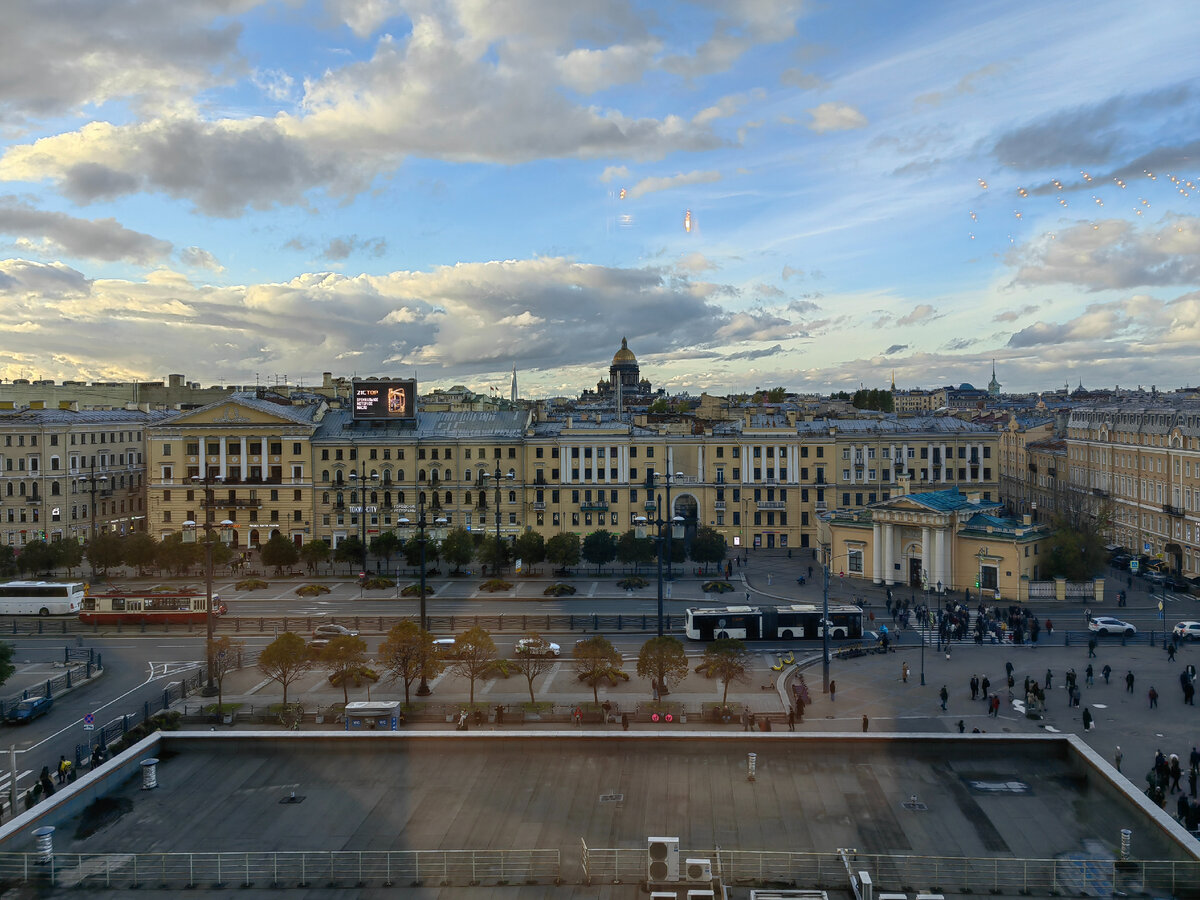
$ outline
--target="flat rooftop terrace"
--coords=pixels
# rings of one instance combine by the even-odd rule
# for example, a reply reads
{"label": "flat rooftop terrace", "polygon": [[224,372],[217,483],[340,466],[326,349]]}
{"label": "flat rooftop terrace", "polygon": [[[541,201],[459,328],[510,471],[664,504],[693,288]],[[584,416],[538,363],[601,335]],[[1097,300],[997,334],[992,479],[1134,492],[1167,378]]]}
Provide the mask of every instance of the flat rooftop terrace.
{"label": "flat rooftop terrace", "polygon": [[[37,822],[17,820],[0,833],[0,852],[32,851],[34,824],[53,824],[55,854],[226,854],[342,851],[386,854],[469,851],[556,851],[562,888],[545,887],[559,897],[573,885],[644,880],[647,836],[678,836],[681,858],[719,859],[728,883],[747,883],[756,870],[771,884],[839,883],[836,850],[855,847],[879,891],[940,887],[944,893],[988,890],[979,860],[1109,861],[1119,856],[1122,829],[1131,829],[1134,857],[1190,862],[1200,892],[1195,841],[1165,815],[1109,778],[1111,770],[1080,741],[1066,736],[942,735],[912,736],[763,733],[597,733],[575,732],[362,733],[169,733],[115,761],[105,787],[105,768],[66,790],[59,814],[48,807]],[[158,788],[143,791],[138,759],[157,756]],[[102,794],[120,809],[100,823],[86,806]],[[427,869],[424,878],[405,871],[402,884],[444,877]],[[748,778],[748,753],[756,753],[754,781]],[[961,873],[946,857],[972,860]],[[890,864],[881,857],[904,857],[911,862]],[[544,896],[528,885],[520,897]],[[85,837],[82,824],[101,827]]]}

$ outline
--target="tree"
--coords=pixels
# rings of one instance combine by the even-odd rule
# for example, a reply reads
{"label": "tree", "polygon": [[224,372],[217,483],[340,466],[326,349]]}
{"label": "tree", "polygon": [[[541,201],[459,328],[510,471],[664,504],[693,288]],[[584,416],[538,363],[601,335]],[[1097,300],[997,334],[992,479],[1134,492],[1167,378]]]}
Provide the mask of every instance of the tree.
{"label": "tree", "polygon": [[262,649],[257,666],[268,678],[281,684],[283,691],[283,705],[288,704],[288,689],[290,684],[312,669],[314,661],[302,637],[290,631],[280,635]]}
{"label": "tree", "polygon": [[476,680],[486,675],[497,657],[497,649],[489,633],[479,626],[474,626],[456,639],[455,652],[458,658],[451,662],[449,667],[452,672],[470,681],[470,704],[474,704],[474,688]]}
{"label": "tree", "polygon": [[676,638],[664,635],[652,638],[644,643],[639,653],[636,668],[637,677],[651,679],[653,684],[657,688],[665,687],[668,679],[681,680],[688,674],[689,668],[683,644]]}
{"label": "tree", "polygon": [[56,562],[56,555],[50,545],[40,539],[27,542],[17,558],[18,568],[23,572],[35,573],[48,572]]}
{"label": "tree", "polygon": [[743,642],[735,639],[718,639],[707,645],[701,662],[698,669],[703,671],[710,677],[718,678],[723,684],[722,706],[726,705],[729,686],[732,682],[742,682],[746,680],[749,664],[749,655]]}
{"label": "tree", "polygon": [[589,563],[597,565],[597,574],[599,575],[601,567],[615,558],[616,552],[616,542],[613,534],[606,530],[600,529],[587,535],[582,543],[581,552],[582,558]]}
{"label": "tree", "polygon": [[15,672],[15,667],[12,663],[12,658],[14,650],[13,645],[8,643],[0,643],[0,685],[4,685]]}
{"label": "tree", "polygon": [[146,568],[154,565],[157,549],[157,545],[154,539],[146,532],[136,532],[124,538],[123,547],[123,559],[125,564],[135,568],[139,576],[143,575]]}
{"label": "tree", "polygon": [[16,572],[16,554],[13,547],[6,545],[0,545],[0,573],[6,576],[10,576]]}
{"label": "tree", "polygon": [[426,680],[436,677],[443,670],[444,664],[437,653],[432,634],[420,628],[416,622],[406,620],[393,627],[379,647],[377,655],[382,666],[389,674],[389,680],[393,683],[398,680],[404,683],[405,705],[409,705],[411,684],[419,679]]}
{"label": "tree", "polygon": [[594,701],[598,703],[598,686],[603,681],[621,677],[622,656],[605,636],[597,635],[576,643],[574,650],[574,669],[579,679],[593,688]]}
{"label": "tree", "polygon": [[310,574],[315,573],[321,563],[327,562],[331,552],[328,544],[323,541],[311,541],[304,544],[300,549],[300,557],[307,567]]}
{"label": "tree", "polygon": [[448,564],[452,565],[454,574],[460,573],[462,566],[470,562],[474,556],[474,545],[470,534],[461,525],[450,531],[442,542],[440,550],[441,556]]}
{"label": "tree", "polygon": [[365,667],[367,647],[365,642],[357,636],[345,635],[338,635],[330,639],[324,650],[320,651],[318,659],[330,672],[329,679],[335,685],[340,682],[344,695],[344,703],[348,703],[348,687],[350,680],[360,674]]}
{"label": "tree", "polygon": [[482,564],[489,566],[494,574],[498,574],[509,561],[509,545],[501,538],[492,535],[484,538],[477,551],[477,557]]}
{"label": "tree", "polygon": [[1055,515],[1052,519],[1053,531],[1043,551],[1045,577],[1064,577],[1069,581],[1084,581],[1092,578],[1104,570],[1107,560],[1104,535],[1097,530],[1074,527],[1067,516]]}
{"label": "tree", "polygon": [[357,535],[351,535],[341,540],[337,545],[334,551],[334,561],[348,564],[352,571],[363,565],[364,557],[364,545]]}
{"label": "tree", "polygon": [[706,575],[709,563],[719,563],[724,560],[727,550],[724,537],[713,528],[705,526],[697,529],[691,544],[690,555],[693,561],[704,564]]}
{"label": "tree", "polygon": [[513,557],[522,561],[522,565],[528,570],[544,561],[546,555],[544,538],[538,531],[526,531],[518,536],[513,543]]}
{"label": "tree", "polygon": [[646,411],[650,414],[666,414],[669,410],[668,400],[664,397],[659,397],[650,403]]}
{"label": "tree", "polygon": [[226,675],[240,667],[242,654],[244,647],[244,642],[235,640],[227,635],[223,635],[207,642],[208,657],[211,668],[211,676],[217,687],[218,693],[217,711],[222,713],[223,699],[223,680]]}
{"label": "tree", "polygon": [[633,565],[636,575],[641,564],[653,562],[656,555],[655,541],[649,537],[638,537],[634,529],[629,529],[618,538],[615,550],[617,560],[623,565]]}
{"label": "tree", "polygon": [[[87,554],[89,562],[94,569],[98,569],[102,574],[106,575],[109,568],[121,565],[123,558],[123,549],[120,538],[114,532],[100,531],[93,536],[87,545]],[[181,539],[177,533],[171,536]]]}
{"label": "tree", "polygon": [[393,529],[382,533],[370,541],[370,552],[377,557],[383,557],[385,570],[390,570],[390,558],[400,551],[404,543]]}
{"label": "tree", "polygon": [[261,559],[264,566],[274,566],[276,576],[281,576],[283,568],[292,566],[299,560],[300,556],[299,550],[293,541],[280,534],[274,534],[261,549]]}
{"label": "tree", "polygon": [[[556,663],[556,659],[547,653],[532,648],[531,652],[516,653],[514,663],[516,670],[526,677],[531,704],[536,703],[533,688],[534,679],[550,671]],[[526,636],[534,648],[539,648],[550,643],[537,632],[530,632]]]}
{"label": "tree", "polygon": [[579,563],[581,554],[579,536],[571,532],[560,532],[549,539],[546,543],[546,558],[551,564],[559,569],[568,570]]}

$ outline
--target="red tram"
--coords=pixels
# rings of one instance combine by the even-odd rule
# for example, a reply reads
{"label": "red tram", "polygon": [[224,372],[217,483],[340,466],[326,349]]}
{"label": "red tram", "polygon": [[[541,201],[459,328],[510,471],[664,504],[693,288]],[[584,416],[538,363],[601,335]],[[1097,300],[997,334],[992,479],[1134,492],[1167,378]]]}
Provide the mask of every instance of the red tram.
{"label": "red tram", "polygon": [[[205,623],[207,614],[207,599],[205,593],[187,590],[163,592],[142,592],[117,589],[84,597],[80,618],[83,623],[93,624]],[[213,593],[213,612],[219,616],[227,611],[218,594]]]}

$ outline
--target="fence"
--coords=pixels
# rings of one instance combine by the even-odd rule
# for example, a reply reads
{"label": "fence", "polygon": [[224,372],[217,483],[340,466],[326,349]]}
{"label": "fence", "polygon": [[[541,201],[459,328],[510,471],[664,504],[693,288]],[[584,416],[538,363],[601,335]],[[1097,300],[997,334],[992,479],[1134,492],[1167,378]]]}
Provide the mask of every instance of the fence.
{"label": "fence", "polygon": [[[430,630],[439,633],[457,633],[479,625],[490,632],[525,632],[531,630],[597,632],[627,631],[638,632],[657,631],[657,616],[653,613],[627,614],[490,615],[484,616],[428,616]],[[237,634],[274,634],[289,631],[307,633],[320,624],[341,624],[361,632],[382,634],[403,621],[418,621],[418,616],[342,615],[315,617],[288,616],[258,617],[218,617],[215,622],[216,632]],[[40,617],[8,617],[0,622],[0,627],[6,634],[112,634],[167,633],[178,632],[204,634],[204,624],[159,622],[107,625],[85,624],[76,619],[46,620]],[[683,617],[664,615],[664,628],[682,627]]]}
{"label": "fence", "polygon": [[[854,853],[850,859],[853,871],[869,871],[876,891],[1026,895],[1114,896],[1123,893],[1164,892],[1179,898],[1200,898],[1200,862],[1160,860],[967,858]],[[847,867],[838,853],[735,850],[680,851],[680,858],[712,859],[714,873],[727,885],[794,885],[799,888],[847,890]],[[647,854],[645,848],[595,849],[583,844],[584,883],[637,882],[646,879]]]}
{"label": "fence", "polygon": [[494,885],[554,882],[561,878],[560,852],[554,849],[488,851],[359,851],[186,853],[55,854],[45,861],[38,853],[0,853],[0,883],[42,883],[54,886],[129,889],[143,887],[167,889],[271,886],[371,887],[399,885]]}

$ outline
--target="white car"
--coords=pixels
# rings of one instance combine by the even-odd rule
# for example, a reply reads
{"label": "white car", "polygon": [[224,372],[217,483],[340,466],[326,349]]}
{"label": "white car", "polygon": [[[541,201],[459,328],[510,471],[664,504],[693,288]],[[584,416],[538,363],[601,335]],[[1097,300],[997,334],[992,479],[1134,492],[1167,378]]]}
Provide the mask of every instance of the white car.
{"label": "white car", "polygon": [[433,645],[436,653],[441,657],[445,659],[454,659],[457,655],[457,646],[455,637],[435,639]]}
{"label": "white car", "polygon": [[1136,634],[1136,627],[1115,617],[1100,616],[1093,617],[1088,626],[1090,631],[1099,635],[1120,634],[1130,637]]}
{"label": "white car", "polygon": [[514,653],[533,656],[549,656],[556,657],[560,656],[561,650],[560,645],[556,643],[533,638],[521,638],[516,643]]}
{"label": "white car", "polygon": [[1186,621],[1178,623],[1174,628],[1173,633],[1174,637],[1181,640],[1200,640],[1200,622],[1194,621]]}
{"label": "white car", "polygon": [[333,624],[318,625],[314,630],[314,638],[330,638],[340,636],[357,636],[358,632],[349,629],[341,625]]}

